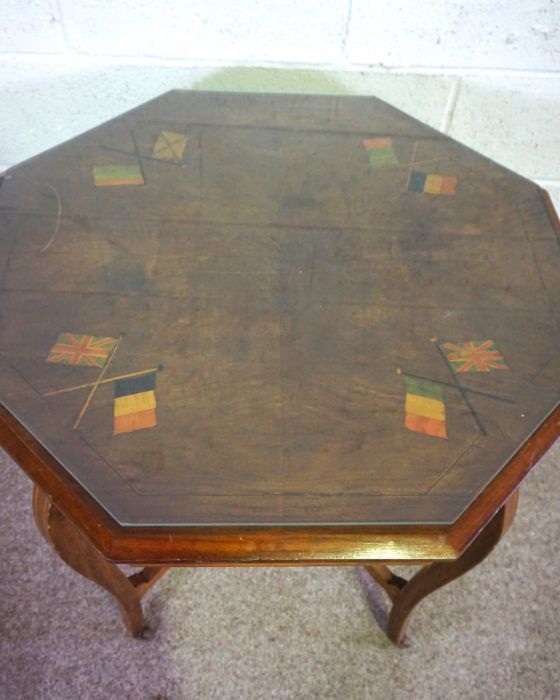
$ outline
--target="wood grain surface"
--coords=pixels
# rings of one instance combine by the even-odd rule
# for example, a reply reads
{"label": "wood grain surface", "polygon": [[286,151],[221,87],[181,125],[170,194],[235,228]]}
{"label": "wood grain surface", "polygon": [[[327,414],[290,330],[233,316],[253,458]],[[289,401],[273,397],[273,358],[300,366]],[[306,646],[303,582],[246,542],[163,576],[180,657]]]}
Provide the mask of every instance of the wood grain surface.
{"label": "wood grain surface", "polygon": [[[478,512],[479,527],[487,522],[558,433],[557,414],[539,442],[537,430],[556,407],[560,393],[560,248],[554,213],[538,187],[374,98],[210,93],[173,91],[9,171],[0,185],[0,392],[3,446],[22,455],[34,438],[66,472],[74,489],[126,527],[170,526],[179,534],[190,526],[351,528],[360,525],[396,533],[401,526],[442,535],[501,478],[494,505]],[[508,475],[508,465],[533,433],[539,447]],[[475,533],[472,527],[452,540],[458,552]],[[158,559],[152,549],[138,560]],[[19,461],[30,473],[29,456]]]}

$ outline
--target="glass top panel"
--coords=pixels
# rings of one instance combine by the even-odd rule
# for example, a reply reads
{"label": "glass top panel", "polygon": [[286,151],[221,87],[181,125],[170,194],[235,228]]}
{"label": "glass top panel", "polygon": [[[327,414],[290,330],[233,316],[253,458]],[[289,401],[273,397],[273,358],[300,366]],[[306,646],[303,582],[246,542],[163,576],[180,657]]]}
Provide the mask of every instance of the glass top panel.
{"label": "glass top panel", "polygon": [[127,525],[218,524],[446,523],[455,520],[557,404],[560,391],[558,240],[538,187],[374,98],[210,93],[173,91],[9,171],[0,186],[0,400],[119,523]]}

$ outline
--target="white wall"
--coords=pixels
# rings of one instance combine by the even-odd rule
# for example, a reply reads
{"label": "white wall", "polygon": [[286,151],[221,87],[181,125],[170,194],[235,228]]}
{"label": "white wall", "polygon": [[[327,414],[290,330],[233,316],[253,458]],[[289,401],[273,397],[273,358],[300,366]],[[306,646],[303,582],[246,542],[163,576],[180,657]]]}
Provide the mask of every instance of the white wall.
{"label": "white wall", "polygon": [[521,70],[558,71],[560,66],[560,3],[555,0],[261,0],[3,0],[0,10],[0,52],[64,55],[70,59],[77,56],[177,59],[192,62],[296,63],[329,67],[366,66]]}
{"label": "white wall", "polygon": [[[362,92],[376,94],[526,175],[554,187],[560,184],[560,0],[285,0],[1,0],[0,11],[0,168],[13,164],[169,88],[217,86],[226,88],[304,90],[314,92]],[[300,69],[299,73],[228,72],[229,78],[215,79],[220,67],[236,65]],[[302,69],[320,69],[320,75]]]}

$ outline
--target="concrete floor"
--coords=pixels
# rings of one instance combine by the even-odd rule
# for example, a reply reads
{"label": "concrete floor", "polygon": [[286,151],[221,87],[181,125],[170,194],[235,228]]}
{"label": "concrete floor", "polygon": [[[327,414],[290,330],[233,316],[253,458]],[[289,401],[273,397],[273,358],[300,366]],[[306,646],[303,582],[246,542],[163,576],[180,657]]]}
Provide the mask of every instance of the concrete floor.
{"label": "concrete floor", "polygon": [[[380,628],[388,609],[384,594],[355,568],[314,568],[174,570],[146,597],[146,612],[157,634],[150,642],[128,639],[110,597],[62,564],[37,533],[31,516],[30,484],[17,467],[0,453],[0,491],[2,498],[0,537],[3,571],[0,581],[0,700],[128,699],[158,700],[265,698],[361,700],[378,698],[535,700],[560,697],[560,509],[560,448],[557,444],[525,483],[516,524],[489,559],[468,575],[428,598],[418,609],[410,627],[411,646],[403,651],[392,647]],[[466,78],[376,74],[334,75],[301,71],[236,70],[211,72],[126,67],[91,72],[54,66],[52,84],[38,83],[27,68],[0,61],[0,81],[4,107],[0,130],[0,164],[12,164],[171,87],[199,87],[209,89],[267,89],[316,92],[374,93],[548,187],[560,207],[560,132],[557,119],[560,102],[560,79]],[[102,88],[108,99],[98,100]]]}

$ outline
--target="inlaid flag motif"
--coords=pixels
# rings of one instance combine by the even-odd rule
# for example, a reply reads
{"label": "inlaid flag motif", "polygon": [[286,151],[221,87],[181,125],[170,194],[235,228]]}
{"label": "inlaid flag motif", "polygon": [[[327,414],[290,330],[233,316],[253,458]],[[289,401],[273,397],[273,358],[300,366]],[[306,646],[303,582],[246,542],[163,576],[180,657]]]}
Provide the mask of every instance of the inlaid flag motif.
{"label": "inlaid flag motif", "polygon": [[456,192],[457,178],[453,176],[432,175],[421,171],[413,171],[410,176],[408,184],[408,192],[420,192],[438,195],[454,195]]}
{"label": "inlaid flag motif", "polygon": [[156,159],[181,161],[189,138],[184,134],[166,131],[162,130],[153,148],[153,155]]}
{"label": "inlaid flag motif", "polygon": [[406,392],[405,409],[405,427],[409,430],[444,439],[447,439],[445,406],[443,399],[443,389],[441,385],[431,381],[409,377],[405,377]]}
{"label": "inlaid flag motif", "polygon": [[372,138],[363,140],[363,146],[368,151],[371,168],[380,168],[399,164],[398,160],[393,148],[392,138]]}
{"label": "inlaid flag motif", "polygon": [[117,339],[109,337],[96,337],[88,335],[67,333],[61,333],[56,342],[51,349],[46,360],[48,362],[62,364],[88,366],[92,367],[103,368],[117,343]]}
{"label": "inlaid flag motif", "polygon": [[455,373],[480,372],[488,372],[495,369],[500,370],[508,369],[503,357],[498,350],[494,341],[490,340],[483,341],[470,341],[463,343],[443,343],[441,347],[445,354],[450,365]]}
{"label": "inlaid flag motif", "polygon": [[114,388],[114,435],[140,430],[157,426],[155,389],[156,371],[139,377],[115,381]]}
{"label": "inlaid flag motif", "polygon": [[94,166],[92,170],[93,172],[94,182],[97,187],[110,186],[144,185],[145,183],[141,168],[136,164],[131,165],[122,165]]}

